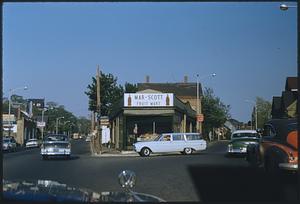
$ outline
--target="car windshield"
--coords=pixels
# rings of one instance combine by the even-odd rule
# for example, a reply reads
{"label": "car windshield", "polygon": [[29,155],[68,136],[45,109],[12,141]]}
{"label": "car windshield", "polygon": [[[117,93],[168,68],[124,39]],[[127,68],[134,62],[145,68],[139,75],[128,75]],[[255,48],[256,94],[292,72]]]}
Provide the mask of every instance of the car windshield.
{"label": "car windshield", "polygon": [[243,138],[248,137],[255,138],[260,136],[256,133],[234,133],[232,136],[232,138]]}
{"label": "car windshield", "polygon": [[64,135],[50,135],[46,137],[44,141],[68,141],[68,137]]}
{"label": "car windshield", "polygon": [[3,143],[9,143],[10,141],[10,139],[3,139]]}

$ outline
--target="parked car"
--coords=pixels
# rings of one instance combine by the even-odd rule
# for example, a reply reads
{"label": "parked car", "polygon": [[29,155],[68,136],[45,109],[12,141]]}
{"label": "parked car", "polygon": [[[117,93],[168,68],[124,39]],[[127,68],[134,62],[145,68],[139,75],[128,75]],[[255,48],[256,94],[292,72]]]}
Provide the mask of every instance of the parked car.
{"label": "parked car", "polygon": [[29,139],[26,143],[26,145],[25,143],[26,148],[30,148],[39,147],[40,145],[40,141],[39,141],[35,138],[31,138],[33,139]]}
{"label": "parked car", "polygon": [[91,135],[87,135],[85,140],[86,142],[90,142],[91,140]]}
{"label": "parked car", "polygon": [[50,134],[45,137],[41,146],[41,154],[43,158],[43,159],[47,159],[52,156],[64,156],[68,158],[70,157],[71,153],[71,144],[69,139],[67,135],[59,134]]}
{"label": "parked car", "polygon": [[152,153],[159,153],[176,152],[180,152],[183,154],[191,154],[195,151],[201,150],[205,150],[207,145],[206,141],[202,138],[201,134],[197,133],[166,133],[161,135],[160,135],[152,141],[138,142],[133,144],[134,151],[138,153],[142,156],[148,156]]}
{"label": "parked car", "polygon": [[283,170],[294,172],[298,171],[298,138],[297,119],[274,119],[267,122],[264,126],[262,136],[258,144],[249,145],[247,149],[247,159],[253,167],[264,167],[267,172],[274,174],[276,174]]}
{"label": "parked car", "polygon": [[4,137],[3,140],[2,147],[3,145],[3,150],[6,151],[15,151],[17,146],[16,139],[15,141],[14,137]]}
{"label": "parked car", "polygon": [[230,142],[228,144],[228,148],[227,152],[229,155],[234,154],[246,154],[247,152],[247,146],[250,144],[256,144],[258,141],[260,137],[256,130],[237,130],[232,133]]}

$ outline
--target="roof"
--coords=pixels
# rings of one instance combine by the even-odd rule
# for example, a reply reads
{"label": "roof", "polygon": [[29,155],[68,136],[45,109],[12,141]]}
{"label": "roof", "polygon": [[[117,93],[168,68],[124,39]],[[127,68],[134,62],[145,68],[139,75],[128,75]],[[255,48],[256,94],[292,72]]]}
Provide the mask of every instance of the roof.
{"label": "roof", "polygon": [[257,133],[257,131],[255,130],[237,130],[235,131],[231,134],[240,133]]}
{"label": "roof", "polygon": [[297,86],[298,82],[298,77],[287,77],[286,82],[285,89],[286,91],[290,91],[297,90],[298,88],[298,84]]}
{"label": "roof", "polygon": [[[160,91],[164,93],[173,93],[178,97],[182,96],[186,96],[197,97],[197,83],[139,83],[137,84],[138,88],[138,91],[142,91],[148,89],[150,89]],[[199,85],[199,96],[202,96],[202,87],[200,82]]]}
{"label": "roof", "polygon": [[297,100],[297,94],[292,93],[294,92],[288,91],[283,91],[282,94],[282,104],[285,111],[287,108],[288,107],[296,100]]}

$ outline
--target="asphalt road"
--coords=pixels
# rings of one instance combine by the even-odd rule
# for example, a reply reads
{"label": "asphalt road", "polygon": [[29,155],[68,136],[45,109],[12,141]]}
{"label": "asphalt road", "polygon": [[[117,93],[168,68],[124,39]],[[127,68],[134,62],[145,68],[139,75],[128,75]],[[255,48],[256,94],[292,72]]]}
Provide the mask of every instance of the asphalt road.
{"label": "asphalt road", "polygon": [[137,183],[134,189],[136,191],[155,195],[162,198],[167,201],[271,201],[295,201],[300,198],[297,193],[299,189],[298,182],[296,175],[287,175],[280,177],[272,178],[264,173],[264,171],[250,168],[244,158],[240,157],[229,157],[225,156],[227,142],[223,141],[217,142],[210,145],[207,150],[193,155],[170,154],[157,156],[151,156],[147,158],[141,157],[95,157],[90,155],[89,148],[89,144],[83,140],[72,141],[72,156],[70,160],[59,159],[47,160],[42,160],[38,149],[34,149],[11,153],[3,154],[3,175],[4,179],[13,180],[36,180],[40,179],[53,180],[75,187],[86,188],[96,191],[121,191],[121,187],[118,183],[118,175],[121,171],[126,169],[134,171],[137,176]]}

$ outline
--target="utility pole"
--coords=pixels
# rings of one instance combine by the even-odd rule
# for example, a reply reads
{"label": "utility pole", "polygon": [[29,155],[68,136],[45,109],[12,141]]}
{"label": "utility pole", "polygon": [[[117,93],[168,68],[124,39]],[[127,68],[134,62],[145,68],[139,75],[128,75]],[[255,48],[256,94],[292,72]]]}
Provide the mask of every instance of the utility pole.
{"label": "utility pole", "polygon": [[97,137],[96,146],[96,150],[98,154],[101,154],[102,150],[102,143],[101,126],[101,119],[100,121],[101,115],[101,109],[100,94],[100,69],[98,64],[97,71],[97,94],[97,117]]}

